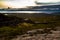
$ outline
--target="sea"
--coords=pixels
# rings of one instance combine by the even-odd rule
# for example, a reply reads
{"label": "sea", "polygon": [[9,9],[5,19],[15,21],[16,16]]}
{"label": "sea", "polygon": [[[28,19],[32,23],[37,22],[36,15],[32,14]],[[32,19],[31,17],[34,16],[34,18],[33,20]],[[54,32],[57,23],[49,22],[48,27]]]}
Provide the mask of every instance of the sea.
{"label": "sea", "polygon": [[0,11],[0,13],[49,13],[47,14],[53,13],[60,12],[60,11]]}

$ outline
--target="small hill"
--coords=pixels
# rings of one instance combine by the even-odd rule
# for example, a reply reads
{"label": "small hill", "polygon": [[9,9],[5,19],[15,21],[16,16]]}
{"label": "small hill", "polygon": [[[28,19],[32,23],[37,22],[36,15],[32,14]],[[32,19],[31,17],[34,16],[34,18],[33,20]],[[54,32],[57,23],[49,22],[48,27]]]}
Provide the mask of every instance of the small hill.
{"label": "small hill", "polygon": [[[12,15],[8,15],[0,14],[0,26],[16,26],[17,24],[26,22],[27,23],[34,23],[31,19],[27,18],[22,18]],[[20,16],[21,16],[21,15],[20,14]]]}
{"label": "small hill", "polygon": [[18,17],[25,18],[36,17],[46,16],[50,16],[48,15],[52,16],[50,14],[42,13],[12,13],[14,14],[10,13],[7,15],[10,15]]}
{"label": "small hill", "polygon": [[13,26],[17,25],[17,24],[22,22],[23,19],[21,18],[19,18],[15,16],[8,16],[1,14],[0,15],[0,26]]}

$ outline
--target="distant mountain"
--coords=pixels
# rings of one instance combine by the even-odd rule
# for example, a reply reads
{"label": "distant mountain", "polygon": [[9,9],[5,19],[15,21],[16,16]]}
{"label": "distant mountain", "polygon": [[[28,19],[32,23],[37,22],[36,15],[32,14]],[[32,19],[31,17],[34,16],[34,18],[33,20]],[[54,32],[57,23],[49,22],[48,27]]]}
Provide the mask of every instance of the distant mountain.
{"label": "distant mountain", "polygon": [[32,9],[44,8],[60,8],[60,5],[56,4],[58,5],[49,5],[37,6],[33,7]]}

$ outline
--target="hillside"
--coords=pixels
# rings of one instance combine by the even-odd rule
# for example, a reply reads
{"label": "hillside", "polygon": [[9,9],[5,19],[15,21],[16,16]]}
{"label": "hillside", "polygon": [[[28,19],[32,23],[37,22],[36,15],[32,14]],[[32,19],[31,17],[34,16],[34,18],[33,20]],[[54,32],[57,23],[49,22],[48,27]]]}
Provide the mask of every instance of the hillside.
{"label": "hillside", "polygon": [[[10,13],[6,13],[9,15],[20,17],[24,18],[35,17],[46,16],[50,16],[48,15],[52,16],[50,14],[42,13],[12,13],[14,14]],[[4,14],[5,14],[5,13],[4,12]]]}
{"label": "hillside", "polygon": [[[59,27],[60,27],[60,16],[57,15],[47,14],[42,13],[40,14],[35,13],[37,14],[28,14],[20,13],[22,14],[16,13],[17,14],[13,13],[15,14],[7,14],[9,15],[0,14],[0,39],[3,40],[3,39],[6,40],[10,40],[18,35],[21,35],[26,33],[27,31],[37,29],[41,29],[50,28],[54,30],[57,30],[54,28]],[[44,32],[45,32],[45,31],[44,30]],[[47,30],[47,32],[48,32],[48,31]]]}

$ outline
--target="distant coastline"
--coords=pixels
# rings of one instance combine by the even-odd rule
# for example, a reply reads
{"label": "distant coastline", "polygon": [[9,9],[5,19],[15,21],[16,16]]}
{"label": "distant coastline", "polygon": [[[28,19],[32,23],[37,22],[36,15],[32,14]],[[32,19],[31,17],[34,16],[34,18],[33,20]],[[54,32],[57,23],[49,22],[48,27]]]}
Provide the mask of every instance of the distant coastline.
{"label": "distant coastline", "polygon": [[60,12],[60,5],[45,5],[47,6],[43,5],[45,6],[31,6],[27,8],[9,8],[9,7],[6,9],[0,9],[0,13],[55,13]]}

